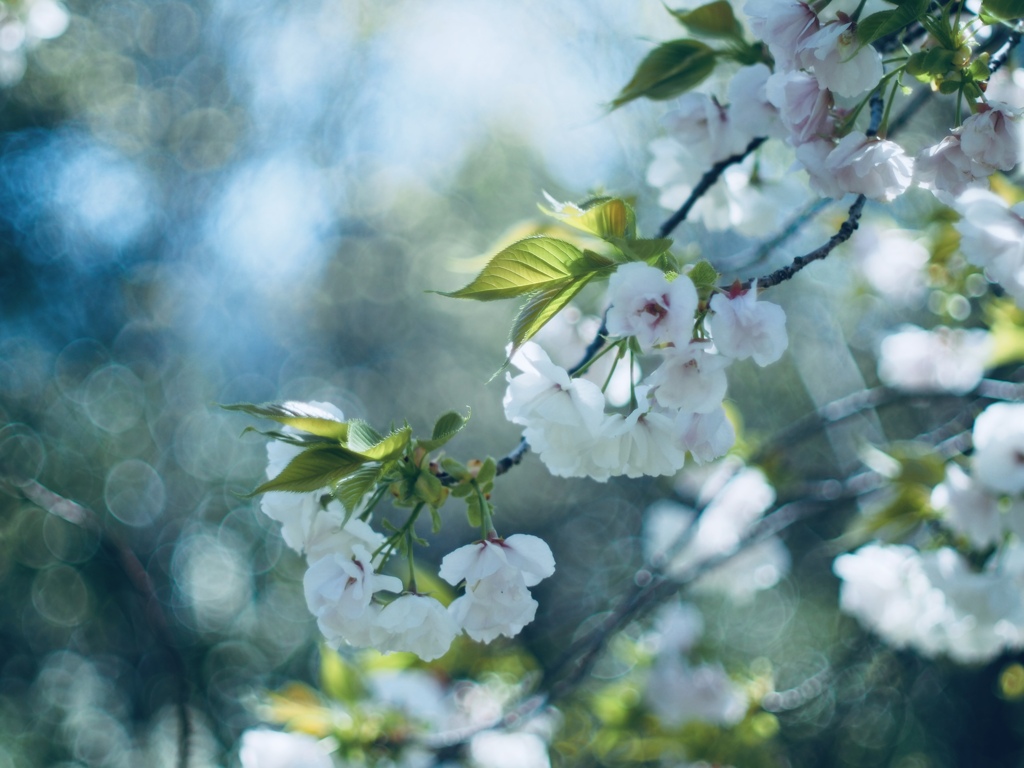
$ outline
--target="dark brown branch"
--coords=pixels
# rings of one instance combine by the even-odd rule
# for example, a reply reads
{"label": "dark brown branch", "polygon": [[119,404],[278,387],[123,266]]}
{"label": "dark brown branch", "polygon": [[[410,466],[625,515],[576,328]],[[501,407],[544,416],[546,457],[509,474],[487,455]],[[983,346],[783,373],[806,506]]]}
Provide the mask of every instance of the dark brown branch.
{"label": "dark brown branch", "polygon": [[679,210],[663,223],[658,232],[658,238],[666,238],[678,225],[684,221],[693,207],[699,200],[714,184],[726,169],[732,165],[740,163],[767,140],[767,137],[757,137],[752,140],[743,152],[724,159],[714,164],[701,178]]}
{"label": "dark brown branch", "polygon": [[837,247],[849,239],[859,226],[859,222],[866,199],[864,195],[859,195],[849,210],[848,217],[841,226],[838,232],[829,239],[825,244],[805,255],[796,258],[790,264],[762,277],[755,279],[747,279],[741,283],[742,289],[748,290],[756,283],[760,290],[778,285],[788,280],[805,267],[815,261],[824,259]]}

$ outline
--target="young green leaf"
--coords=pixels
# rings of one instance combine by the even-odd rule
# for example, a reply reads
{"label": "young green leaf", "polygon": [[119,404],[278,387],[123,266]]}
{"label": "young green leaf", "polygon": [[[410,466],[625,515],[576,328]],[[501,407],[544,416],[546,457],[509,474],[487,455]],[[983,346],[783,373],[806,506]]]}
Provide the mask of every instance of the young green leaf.
{"label": "young green leaf", "polygon": [[366,458],[340,446],[310,448],[297,455],[279,475],[261,485],[248,495],[252,496],[269,491],[283,491],[303,493],[316,491],[328,487],[349,476],[366,463]]}
{"label": "young green leaf", "polygon": [[680,39],[661,44],[647,55],[637,69],[633,77],[612,103],[613,110],[640,97],[656,100],[670,99],[695,87],[708,77],[714,69],[717,53],[703,42],[690,39]]}
{"label": "young green leaf", "polygon": [[364,421],[354,419],[349,422],[349,429],[347,441],[347,447],[356,452],[359,453],[376,445],[383,440],[383,436],[378,433],[374,428]]}
{"label": "young green leaf", "polygon": [[340,500],[346,511],[350,515],[357,509],[365,496],[374,489],[377,483],[381,479],[383,467],[379,464],[374,462],[362,466],[338,483],[334,491],[334,496]]}
{"label": "young green leaf", "polygon": [[626,241],[622,243],[616,243],[627,257],[633,261],[647,261],[668,251],[674,241],[665,237],[658,239],[637,239]]}
{"label": "young green leaf", "polygon": [[724,38],[742,41],[743,37],[743,28],[735,17],[731,6],[727,0],[715,0],[715,1],[689,11],[681,10],[668,10],[676,19],[693,33],[709,37]]}
{"label": "young green leaf", "polygon": [[220,406],[226,410],[243,412],[256,417],[266,418],[317,436],[345,440],[348,432],[348,423],[310,415],[301,408],[302,403],[284,402],[286,403],[267,403],[259,405],[244,403]]}
{"label": "young green leaf", "polygon": [[455,298],[468,298],[481,301],[486,301],[509,298],[547,289],[575,275],[579,267],[588,268],[583,259],[582,251],[571,244],[548,236],[534,236],[517,242],[499,252],[470,284],[455,292],[441,294]]}
{"label": "young green leaf", "polygon": [[982,0],[982,12],[986,14],[1002,21],[1010,21],[1024,17],[1024,0]]}
{"label": "young green leaf", "polygon": [[431,439],[417,441],[418,445],[426,451],[433,451],[443,446],[464,428],[472,412],[468,410],[465,417],[457,412],[451,411],[444,414],[437,420],[434,426]]}
{"label": "young green leaf", "polygon": [[406,426],[392,432],[387,437],[382,437],[375,443],[355,452],[365,460],[378,461],[387,461],[397,458],[403,451],[411,438],[411,428]]}
{"label": "young green leaf", "polygon": [[585,208],[570,204],[558,204],[552,209],[540,208],[543,212],[567,225],[602,238],[625,237],[630,219],[627,204],[622,200],[617,198],[607,199]]}
{"label": "young green leaf", "polygon": [[514,350],[519,348],[523,343],[531,338],[564,307],[575,297],[597,272],[592,272],[581,277],[560,283],[532,296],[520,310],[514,322],[511,335]]}
{"label": "young green leaf", "polygon": [[710,288],[715,286],[719,278],[719,274],[711,264],[711,263],[705,260],[701,260],[694,265],[687,274],[698,290]]}
{"label": "young green leaf", "polygon": [[866,46],[881,38],[899,31],[918,20],[928,8],[929,0],[903,0],[895,10],[876,12],[859,21],[856,26],[857,39],[861,47]]}

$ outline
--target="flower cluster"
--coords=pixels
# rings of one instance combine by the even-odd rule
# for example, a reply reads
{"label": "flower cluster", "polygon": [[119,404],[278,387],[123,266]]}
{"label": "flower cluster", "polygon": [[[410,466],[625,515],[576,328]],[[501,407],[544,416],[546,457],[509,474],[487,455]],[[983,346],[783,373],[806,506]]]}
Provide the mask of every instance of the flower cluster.
{"label": "flower cluster", "polygon": [[[516,535],[504,540],[494,535],[478,544],[465,546],[448,555],[441,564],[441,576],[454,585],[464,581],[467,593],[446,607],[436,599],[407,588],[401,579],[379,572],[395,544],[358,516],[349,515],[327,487],[308,493],[267,491],[261,500],[261,511],[282,524],[282,536],[290,548],[305,556],[308,567],[302,579],[306,603],[330,646],[372,647],[382,652],[409,651],[428,661],[444,655],[457,635],[464,632],[477,641],[490,642],[500,634],[512,637],[534,618],[537,606],[527,588],[554,573],[554,559],[546,543],[534,536]],[[276,478],[302,449],[285,441],[273,441],[268,444],[268,478]],[[343,415],[329,403],[285,403],[290,413],[342,422]],[[300,434],[289,426],[288,434]]]}
{"label": "flower cluster", "polygon": [[975,448],[968,473],[952,462],[947,467],[945,478],[932,493],[932,505],[939,513],[941,522],[965,548],[983,554],[997,547],[977,572],[963,554],[950,547],[924,552],[905,545],[873,544],[837,559],[833,568],[843,581],[839,605],[897,647],[911,646],[927,656],[944,654],[960,662],[986,662],[1004,650],[1024,647],[1024,404],[997,403],[986,409],[976,420],[972,434]]}
{"label": "flower cluster", "polygon": [[554,364],[539,346],[527,342],[511,359],[521,374],[509,377],[504,404],[507,419],[523,426],[526,440],[553,474],[561,476],[588,476],[602,481],[613,475],[671,475],[683,466],[687,451],[698,464],[724,455],[736,437],[722,405],[727,385],[725,367],[733,360],[751,358],[762,367],[778,360],[788,345],[783,310],[775,304],[757,301],[756,288],[735,295],[717,294],[711,298],[703,332],[694,327],[699,301],[694,283],[683,274],[670,281],[662,270],[637,262],[621,265],[610,279],[607,327],[610,338],[634,339],[642,352],[660,355],[661,364],[635,387],[630,413],[607,413],[605,395],[596,383],[572,376],[563,368]]}

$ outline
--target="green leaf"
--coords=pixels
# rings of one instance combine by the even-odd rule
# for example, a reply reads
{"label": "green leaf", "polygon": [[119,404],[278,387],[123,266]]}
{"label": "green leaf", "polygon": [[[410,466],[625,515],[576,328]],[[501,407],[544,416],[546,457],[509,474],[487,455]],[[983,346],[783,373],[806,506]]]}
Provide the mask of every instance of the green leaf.
{"label": "green leaf", "polygon": [[349,429],[347,443],[347,447],[360,454],[363,450],[371,448],[381,442],[384,438],[366,422],[361,420],[351,420],[349,423]]}
{"label": "green leaf", "polygon": [[278,476],[262,484],[248,496],[252,496],[269,491],[312,492],[328,487],[350,475],[366,463],[366,458],[340,446],[310,448],[297,455]]}
{"label": "green leaf", "polygon": [[510,298],[546,289],[575,275],[578,270],[586,271],[589,267],[583,258],[582,252],[570,243],[546,236],[534,236],[517,242],[499,252],[470,284],[455,292],[441,294],[455,298],[467,298],[482,301]]}
{"label": "green leaf", "polygon": [[591,273],[582,277],[563,282],[533,296],[520,310],[514,322],[511,334],[513,352],[533,336],[578,294],[596,273]]}
{"label": "green leaf", "polygon": [[464,417],[456,411],[450,411],[442,415],[435,423],[431,439],[417,441],[418,445],[426,451],[433,451],[444,445],[463,429],[471,416],[470,409]]}
{"label": "green leaf", "polygon": [[639,239],[631,240],[618,244],[620,248],[629,259],[635,261],[647,261],[655,258],[667,252],[673,243],[673,240],[666,238],[659,239]]}
{"label": "green leaf", "polygon": [[629,208],[623,200],[616,198],[604,199],[587,207],[582,207],[569,203],[559,203],[548,197],[554,208],[550,209],[539,206],[543,212],[567,225],[602,238],[625,237],[631,220]]}
{"label": "green leaf", "polygon": [[1004,21],[1010,21],[1024,17],[1024,0],[983,0],[982,5],[982,10],[985,14]]}
{"label": "green leaf", "polygon": [[357,510],[366,494],[372,491],[381,478],[383,467],[376,463],[370,463],[362,466],[340,482],[334,490],[334,496],[340,500],[349,516]]}
{"label": "green leaf", "polygon": [[469,525],[474,528],[480,527],[482,520],[482,510],[480,502],[480,495],[475,492],[466,497],[467,509],[467,517]]}
{"label": "green leaf", "polygon": [[861,47],[866,46],[881,38],[899,31],[918,20],[928,8],[929,0],[906,0],[893,10],[876,12],[859,21],[856,26],[856,33],[858,41]]}
{"label": "green leaf", "polygon": [[440,460],[440,465],[443,470],[460,481],[467,481],[471,479],[472,475],[467,467],[453,458],[449,457],[445,457]]}
{"label": "green leaf", "polygon": [[243,412],[253,416],[270,419],[302,431],[322,437],[345,440],[347,436],[348,424],[334,419],[324,418],[310,415],[300,407],[304,403],[286,402],[284,403],[268,403],[259,405],[244,403],[220,406],[226,410]]}
{"label": "green leaf", "polygon": [[743,28],[735,17],[731,6],[727,0],[717,0],[689,11],[668,9],[670,13],[682,24],[695,34],[711,37],[733,39],[739,41],[743,40]]}
{"label": "green leaf", "polygon": [[478,485],[484,493],[487,493],[495,478],[497,466],[493,457],[487,457],[478,471],[476,479]]}
{"label": "green leaf", "polygon": [[380,461],[386,461],[397,458],[403,451],[411,438],[411,428],[406,426],[392,432],[386,437],[380,437],[379,441],[372,445],[360,449],[356,453],[365,460]]}
{"label": "green leaf", "polygon": [[693,265],[687,275],[700,292],[700,288],[710,288],[715,286],[719,278],[719,274],[711,264],[707,260],[702,260]]}
{"label": "green leaf", "polygon": [[612,103],[613,110],[642,96],[654,100],[666,100],[679,95],[695,87],[708,77],[714,69],[717,53],[707,45],[697,40],[683,39],[663,43],[648,54],[638,67],[633,77]]}

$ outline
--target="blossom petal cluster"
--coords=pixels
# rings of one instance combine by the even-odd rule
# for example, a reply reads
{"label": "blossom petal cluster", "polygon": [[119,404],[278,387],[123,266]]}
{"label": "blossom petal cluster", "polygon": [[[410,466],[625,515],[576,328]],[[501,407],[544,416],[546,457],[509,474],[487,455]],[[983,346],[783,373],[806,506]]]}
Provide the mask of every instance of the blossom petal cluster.
{"label": "blossom petal cluster", "polygon": [[629,413],[609,412],[604,392],[590,380],[570,377],[566,370],[554,364],[540,346],[528,341],[512,356],[511,363],[522,372],[509,377],[503,405],[507,419],[524,427],[525,439],[553,474],[568,477],[589,477],[603,481],[616,474],[630,477],[671,475],[683,467],[687,453],[699,464],[720,457],[732,446],[736,436],[722,406],[727,387],[725,369],[732,361],[751,358],[762,367],[778,360],[788,346],[783,309],[757,299],[756,288],[734,294],[712,296],[705,326],[711,335],[698,336],[694,323],[699,301],[695,285],[685,274],[669,280],[663,271],[642,262],[621,264],[609,280],[607,326],[610,338],[634,338],[641,350],[660,357],[660,365],[634,388],[634,404]]}
{"label": "blossom petal cluster", "polygon": [[836,559],[833,568],[842,581],[839,606],[896,647],[910,647],[927,656],[945,656],[962,663],[986,662],[1004,651],[1024,648],[1024,403],[999,403],[989,406],[976,420],[972,435],[974,450],[968,470],[953,462],[947,465],[945,479],[934,489],[931,500],[942,526],[952,533],[959,547],[987,558],[979,568],[956,549],[948,546],[923,552],[911,546],[874,543]]}
{"label": "blossom petal cluster", "polygon": [[879,378],[888,386],[914,392],[933,392],[946,391],[958,394],[969,392],[978,385],[994,349],[991,334],[984,330],[953,329],[941,327],[929,331],[913,326],[908,326],[885,337],[881,343],[878,368]]}
{"label": "blossom petal cluster", "polygon": [[1024,305],[1024,203],[1018,203],[1011,207],[999,196],[983,190],[968,190],[956,200],[956,210],[963,217],[955,226],[961,237],[960,249],[967,261],[982,268],[991,279],[997,282],[1014,298],[1018,305]]}
{"label": "blossom petal cluster", "polygon": [[[400,578],[380,572],[389,541],[365,520],[346,511],[326,487],[310,493],[267,492],[260,505],[264,513],[281,524],[284,541],[307,560],[302,585],[307,606],[329,646],[372,647],[384,653],[409,651],[428,661],[444,655],[462,631],[480,642],[489,642],[501,634],[512,637],[533,619],[538,605],[527,589],[554,573],[554,559],[548,546],[536,536],[515,535],[503,540],[496,537],[455,551],[443,560],[440,575],[454,585],[464,581],[467,593],[447,607],[434,597],[409,590]],[[300,450],[287,442],[272,441],[268,446],[268,478],[276,478]],[[286,403],[290,413],[342,422],[343,414],[328,403]],[[559,413],[558,401],[551,402],[550,393],[538,392],[525,381],[522,396],[545,413]],[[553,368],[538,360],[539,369],[553,374]],[[290,426],[286,431],[292,435],[301,434]]]}

